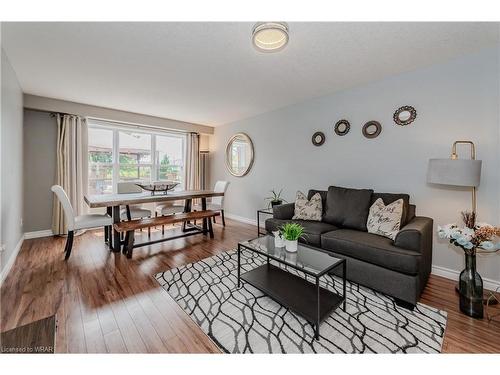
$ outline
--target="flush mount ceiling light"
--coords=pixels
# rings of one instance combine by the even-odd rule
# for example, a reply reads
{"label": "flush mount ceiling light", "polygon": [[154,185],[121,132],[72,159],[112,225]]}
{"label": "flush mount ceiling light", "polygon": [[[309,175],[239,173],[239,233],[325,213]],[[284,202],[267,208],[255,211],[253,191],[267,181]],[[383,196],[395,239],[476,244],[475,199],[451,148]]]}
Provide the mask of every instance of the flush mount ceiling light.
{"label": "flush mount ceiling light", "polygon": [[288,27],[286,23],[278,22],[265,22],[263,23],[257,23],[254,27],[252,33],[252,41],[257,50],[264,52],[275,52],[284,48],[288,42],[289,37],[288,34]]}

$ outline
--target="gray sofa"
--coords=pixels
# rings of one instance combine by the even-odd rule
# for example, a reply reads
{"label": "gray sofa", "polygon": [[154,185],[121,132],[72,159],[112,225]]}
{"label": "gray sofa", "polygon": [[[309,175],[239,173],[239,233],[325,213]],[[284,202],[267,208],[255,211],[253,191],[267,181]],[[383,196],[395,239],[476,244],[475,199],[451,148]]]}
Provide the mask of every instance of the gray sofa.
{"label": "gray sofa", "polygon": [[[360,190],[335,187],[330,187],[328,191],[309,190],[308,200],[316,193],[320,193],[323,205],[322,221],[291,220],[294,214],[294,202],[273,207],[273,218],[268,219],[265,224],[267,232],[278,230],[286,222],[298,222],[304,227],[305,235],[302,242],[347,260],[347,279],[394,297],[399,305],[412,308],[417,302],[430,274],[432,261],[432,241],[433,219],[415,215],[415,206],[409,203],[409,194],[376,193],[367,189]],[[368,233],[366,227],[369,208],[377,198],[381,198],[386,205],[402,197],[404,205],[401,228],[394,241],[388,238]]]}

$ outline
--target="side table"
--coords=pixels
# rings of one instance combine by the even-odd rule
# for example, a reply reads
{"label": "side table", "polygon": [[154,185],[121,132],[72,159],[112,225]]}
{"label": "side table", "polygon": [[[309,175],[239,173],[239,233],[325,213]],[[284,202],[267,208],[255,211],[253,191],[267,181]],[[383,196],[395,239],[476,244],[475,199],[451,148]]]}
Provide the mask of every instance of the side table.
{"label": "side table", "polygon": [[256,234],[259,236],[268,234],[264,231],[264,232],[261,231],[260,222],[260,216],[261,214],[266,215],[273,215],[273,211],[272,208],[268,208],[264,209],[258,209],[257,212],[257,229],[258,233]]}

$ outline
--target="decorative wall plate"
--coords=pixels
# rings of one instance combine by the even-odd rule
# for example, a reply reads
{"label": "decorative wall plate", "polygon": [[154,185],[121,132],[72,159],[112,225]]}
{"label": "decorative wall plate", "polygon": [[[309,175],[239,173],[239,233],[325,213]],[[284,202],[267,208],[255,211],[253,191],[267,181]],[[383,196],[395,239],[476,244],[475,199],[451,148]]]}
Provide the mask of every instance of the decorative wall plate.
{"label": "decorative wall plate", "polygon": [[349,132],[350,128],[350,124],[348,120],[342,119],[337,122],[334,127],[334,130],[337,135],[342,136],[346,135]]}
{"label": "decorative wall plate", "polygon": [[417,115],[417,113],[414,107],[410,106],[403,106],[399,108],[394,112],[393,119],[396,124],[401,126],[405,126],[410,124],[416,119]]}
{"label": "decorative wall plate", "polygon": [[382,130],[382,125],[377,121],[373,120],[366,123],[365,124],[362,129],[362,134],[367,138],[375,138],[379,136]]}
{"label": "decorative wall plate", "polygon": [[313,145],[317,146],[321,146],[325,141],[325,134],[322,132],[315,132],[312,137],[312,141]]}

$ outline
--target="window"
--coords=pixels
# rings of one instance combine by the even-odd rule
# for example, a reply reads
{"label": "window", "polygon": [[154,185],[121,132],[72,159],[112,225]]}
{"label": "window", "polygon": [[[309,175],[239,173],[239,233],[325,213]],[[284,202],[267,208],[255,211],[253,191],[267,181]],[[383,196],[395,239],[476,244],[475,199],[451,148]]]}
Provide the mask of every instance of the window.
{"label": "window", "polygon": [[151,160],[152,146],[152,135],[144,133],[142,133],[119,131],[119,181],[139,181],[148,183],[151,182],[151,172],[152,164]]}
{"label": "window", "polygon": [[105,129],[95,128],[89,127],[88,134],[88,159],[89,157],[88,190],[89,194],[98,194],[113,193],[113,131]]}
{"label": "window", "polygon": [[182,189],[184,180],[185,142],[186,138],[183,134],[137,129],[130,129],[112,124],[104,126],[101,121],[95,121],[89,120],[88,141],[89,174],[88,183],[89,194],[105,194],[117,192],[117,182],[132,181],[139,181],[145,183],[150,183],[156,181],[171,181],[179,183],[178,189]]}
{"label": "window", "polygon": [[158,180],[178,181],[179,177],[183,178],[184,164],[184,152],[183,154],[184,143],[181,139],[172,137],[158,135],[156,138],[156,171]]}

